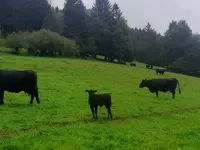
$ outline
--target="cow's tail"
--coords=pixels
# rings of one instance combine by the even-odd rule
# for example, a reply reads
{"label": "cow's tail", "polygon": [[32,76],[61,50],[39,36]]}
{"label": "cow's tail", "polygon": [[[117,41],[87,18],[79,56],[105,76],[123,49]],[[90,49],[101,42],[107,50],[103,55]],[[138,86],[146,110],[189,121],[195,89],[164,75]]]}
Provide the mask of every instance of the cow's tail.
{"label": "cow's tail", "polygon": [[180,84],[178,80],[177,81],[179,90],[179,94],[181,94]]}

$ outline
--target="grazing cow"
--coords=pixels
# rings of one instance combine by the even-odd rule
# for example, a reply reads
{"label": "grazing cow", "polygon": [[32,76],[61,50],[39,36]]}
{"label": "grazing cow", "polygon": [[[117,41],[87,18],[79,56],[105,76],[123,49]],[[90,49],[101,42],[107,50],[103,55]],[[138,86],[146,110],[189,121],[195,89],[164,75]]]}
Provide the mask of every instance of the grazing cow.
{"label": "grazing cow", "polygon": [[130,65],[136,67],[136,63],[132,63],[134,62],[130,63]]}
{"label": "grazing cow", "polygon": [[30,102],[32,105],[34,97],[36,98],[38,105],[40,102],[38,94],[37,79],[37,73],[33,71],[29,70],[20,71],[18,70],[10,70],[0,69],[0,103],[1,105],[4,104],[4,91],[7,91],[13,93],[18,93],[22,91],[23,91],[31,97]]}
{"label": "grazing cow", "polygon": [[156,74],[164,75],[164,74],[166,70],[164,69],[160,69],[156,68]]}
{"label": "grazing cow", "polygon": [[175,78],[168,78],[166,79],[148,79],[142,80],[142,81],[139,86],[140,88],[147,87],[151,93],[156,93],[156,94],[158,98],[158,91],[166,92],[169,91],[171,92],[173,96],[172,98],[174,99],[175,97],[175,90],[177,86],[178,83],[179,91],[179,95],[181,92],[180,85],[178,80]]}
{"label": "grazing cow", "polygon": [[151,65],[148,64],[147,63],[146,68],[151,69],[153,69],[153,65]]}
{"label": "grazing cow", "polygon": [[99,94],[94,94],[98,91],[96,90],[85,90],[86,93],[87,91],[89,95],[88,102],[90,106],[92,112],[93,118],[93,119],[95,118],[94,113],[96,114],[96,120],[97,118],[97,110],[98,106],[102,107],[103,105],[107,108],[108,114],[107,120],[108,118],[109,120],[109,115],[112,120],[111,105],[111,95],[109,93]]}

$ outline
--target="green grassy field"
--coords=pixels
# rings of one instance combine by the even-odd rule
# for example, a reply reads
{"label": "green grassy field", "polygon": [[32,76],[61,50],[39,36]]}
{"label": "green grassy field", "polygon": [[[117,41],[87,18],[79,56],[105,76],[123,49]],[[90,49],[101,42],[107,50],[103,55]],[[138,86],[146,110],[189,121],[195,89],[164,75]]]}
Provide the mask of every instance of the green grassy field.
{"label": "green grassy field", "polygon": [[[31,69],[37,71],[41,104],[38,105],[35,99],[33,105],[29,105],[30,97],[23,93],[13,94],[5,92],[5,105],[0,106],[0,150],[64,150],[88,150],[92,149],[99,150],[124,150],[131,150],[136,149],[145,150],[163,150],[167,149],[172,150],[190,150],[199,149],[200,145],[200,79],[196,78],[167,72],[165,76],[159,76],[152,70],[145,69],[143,64],[139,64],[136,68],[128,66],[114,64],[87,60],[46,58],[14,56],[4,54],[0,54],[0,68],[13,69]],[[171,93],[161,93],[158,99],[155,94],[151,94],[147,89],[139,89],[139,84],[143,78],[156,78],[159,77],[175,77],[179,80],[183,94],[176,93],[176,99],[173,100]],[[110,92],[112,95],[112,106],[113,120],[107,120],[107,111],[105,107],[99,108],[98,111],[99,120],[93,120],[91,112],[87,102],[88,96],[84,91],[87,89],[95,89],[100,92]]]}

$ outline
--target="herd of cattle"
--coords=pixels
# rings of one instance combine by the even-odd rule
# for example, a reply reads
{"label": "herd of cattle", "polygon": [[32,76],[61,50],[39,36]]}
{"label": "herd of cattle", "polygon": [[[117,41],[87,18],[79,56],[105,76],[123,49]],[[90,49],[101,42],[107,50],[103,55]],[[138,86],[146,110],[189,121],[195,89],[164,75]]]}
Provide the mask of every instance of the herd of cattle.
{"label": "herd of cattle", "polygon": [[[156,68],[156,70],[155,68],[156,74],[164,75],[164,74],[166,70],[167,69],[160,69]],[[151,69],[153,69],[153,65],[148,64],[147,63],[146,68]],[[132,63],[134,62],[130,63],[130,65],[136,67],[136,63]]]}
{"label": "herd of cattle", "polygon": [[[35,71],[29,70],[12,70],[0,69],[0,105],[4,104],[4,91],[7,91],[13,93],[18,93],[22,91],[23,91],[30,96],[30,104],[32,104],[35,97],[38,104],[40,103],[38,90],[37,79],[37,74]],[[179,93],[181,93],[180,85],[178,80],[175,78],[167,78],[163,79],[159,78],[161,79],[146,79],[142,80],[139,86],[139,88],[147,87],[151,93],[155,93],[158,98],[158,93],[159,91],[166,92],[168,91],[172,93],[172,97],[174,100],[175,96],[175,91],[178,83]],[[111,94],[109,93],[100,94],[96,94],[97,90],[88,90],[84,91],[87,92],[89,96],[88,101],[93,117],[93,118],[97,118],[97,110],[98,106],[103,107],[101,106],[106,106],[108,113],[108,117],[107,117],[109,120],[109,116],[112,120],[111,106],[112,102],[111,101]],[[158,74],[158,73],[163,75],[165,71],[165,70],[160,69],[156,69],[156,73]],[[152,68],[152,66],[145,66],[148,68]]]}

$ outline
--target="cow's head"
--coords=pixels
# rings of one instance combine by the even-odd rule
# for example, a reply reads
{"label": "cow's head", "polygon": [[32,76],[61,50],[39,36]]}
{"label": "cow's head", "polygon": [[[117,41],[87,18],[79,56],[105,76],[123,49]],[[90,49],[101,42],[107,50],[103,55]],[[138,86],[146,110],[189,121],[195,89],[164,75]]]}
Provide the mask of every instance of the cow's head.
{"label": "cow's head", "polygon": [[147,81],[149,80],[145,79],[143,80],[142,80],[139,86],[141,88],[145,87],[147,85]]}
{"label": "cow's head", "polygon": [[96,90],[85,90],[85,92],[88,92],[89,96],[95,95],[94,94],[98,91]]}

